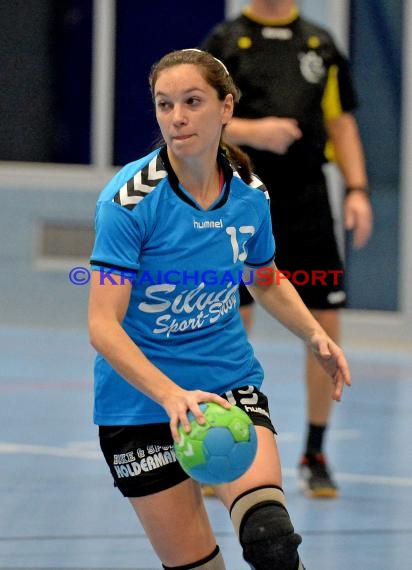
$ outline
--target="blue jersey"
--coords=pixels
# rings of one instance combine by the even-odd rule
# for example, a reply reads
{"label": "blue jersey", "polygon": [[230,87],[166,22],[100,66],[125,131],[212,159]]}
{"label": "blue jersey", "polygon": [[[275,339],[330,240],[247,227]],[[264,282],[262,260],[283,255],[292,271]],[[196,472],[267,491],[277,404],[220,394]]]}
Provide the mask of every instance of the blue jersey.
{"label": "blue jersey", "polygon": [[[93,270],[100,272],[100,284],[113,281],[112,273],[120,274],[122,282],[132,282],[131,298],[123,323],[124,329],[150,361],[175,382],[186,389],[199,389],[221,394],[233,388],[248,385],[261,386],[263,372],[248,341],[238,310],[238,287],[244,265],[257,269],[273,261],[274,246],[267,194],[260,180],[255,177],[250,186],[243,182],[224,156],[219,154],[218,161],[224,175],[224,186],[216,202],[207,211],[200,208],[189,193],[180,185],[163,148],[125,166],[106,186],[99,198],[96,210],[96,238],[91,261]],[[100,425],[135,425],[170,421],[164,409],[121,377],[101,355],[97,355],[95,366],[95,400],[94,421]]]}

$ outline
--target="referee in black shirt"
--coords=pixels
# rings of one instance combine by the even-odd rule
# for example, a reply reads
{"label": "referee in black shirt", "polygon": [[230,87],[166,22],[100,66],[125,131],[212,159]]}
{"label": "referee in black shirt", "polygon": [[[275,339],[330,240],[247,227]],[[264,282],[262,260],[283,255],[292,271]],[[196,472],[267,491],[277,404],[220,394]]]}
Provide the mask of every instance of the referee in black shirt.
{"label": "referee in black shirt", "polygon": [[[302,18],[294,0],[252,0],[239,18],[219,24],[210,34],[202,46],[225,63],[241,92],[241,99],[235,110],[235,117],[226,128],[226,138],[231,142],[241,145],[251,158],[256,171],[270,192],[273,230],[276,242],[276,264],[292,282],[321,325],[335,341],[339,341],[340,326],[338,309],[345,306],[343,266],[337,245],[323,167],[328,161],[335,161],[339,167],[346,185],[344,220],[346,229],[353,231],[353,247],[360,248],[367,242],[372,231],[373,218],[368,192],[368,183],[362,146],[353,112],[357,104],[346,58],[338,50],[332,37],[326,30]],[[329,380],[309,352],[306,361],[307,393],[307,437],[299,467],[300,482],[303,490],[310,497],[336,497],[339,492],[324,454],[324,436],[331,418],[332,402],[325,387]],[[244,286],[241,292],[241,310],[246,328],[250,330],[252,323],[252,299]]]}

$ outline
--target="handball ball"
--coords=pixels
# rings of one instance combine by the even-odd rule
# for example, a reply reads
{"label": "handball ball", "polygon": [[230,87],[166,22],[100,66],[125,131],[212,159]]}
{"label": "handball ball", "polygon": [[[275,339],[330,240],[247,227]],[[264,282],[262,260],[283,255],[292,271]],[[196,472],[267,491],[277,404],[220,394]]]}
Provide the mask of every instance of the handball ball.
{"label": "handball ball", "polygon": [[227,409],[215,403],[207,403],[199,405],[205,415],[206,422],[202,425],[197,422],[192,413],[187,413],[191,426],[191,431],[187,434],[180,425],[178,429],[180,437],[179,443],[175,443],[175,449],[178,461],[186,473],[199,482],[206,484],[217,484],[230,482],[242,476],[253,462],[257,447],[257,440],[255,428],[250,418],[243,410],[236,406]]}

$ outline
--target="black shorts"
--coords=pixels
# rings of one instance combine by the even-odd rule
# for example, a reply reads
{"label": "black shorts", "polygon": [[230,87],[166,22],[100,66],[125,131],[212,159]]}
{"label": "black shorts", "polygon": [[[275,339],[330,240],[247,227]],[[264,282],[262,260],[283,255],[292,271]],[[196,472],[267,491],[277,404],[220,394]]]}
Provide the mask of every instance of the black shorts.
{"label": "black shorts", "polygon": [[[315,261],[311,264],[312,250],[308,247],[302,247],[300,240],[294,240],[294,236],[284,236],[277,247],[275,262],[278,270],[284,274],[294,286],[307,307],[311,309],[325,310],[330,309],[339,309],[346,306],[346,295],[344,285],[344,270],[334,240],[328,244],[322,243]],[[244,284],[239,285],[240,307],[249,306],[255,301]],[[280,245],[283,240],[287,241],[286,251]],[[282,279],[278,275],[275,279]]]}
{"label": "black shorts", "polygon": [[[169,423],[158,423],[145,425],[129,426],[99,426],[100,445],[104,456],[113,477],[114,483],[125,497],[136,497],[150,495],[167,489],[189,478],[180,466],[176,458]],[[276,433],[270,418],[267,397],[254,386],[246,386],[230,391],[223,395],[230,403],[238,405],[249,415],[254,425],[264,426]]]}
{"label": "black shorts", "polygon": [[344,271],[334,235],[326,234],[309,233],[304,240],[297,234],[285,232],[278,238],[277,254],[274,260],[279,271],[284,272],[294,286],[304,302],[311,309],[338,309],[344,307],[346,303],[346,295],[344,287]]}
{"label": "black shorts", "polygon": [[247,288],[242,282],[239,287],[240,307],[248,306],[254,303],[254,300]]}
{"label": "black shorts", "polygon": [[[326,184],[323,179],[306,187],[303,195],[281,199],[274,196],[271,200],[271,213],[276,247],[275,262],[278,269],[284,271],[308,308],[312,309],[339,309],[346,305],[346,297],[344,285],[344,268],[338,249],[334,228],[334,223],[327,194]],[[240,307],[254,302],[245,286],[240,285]]]}

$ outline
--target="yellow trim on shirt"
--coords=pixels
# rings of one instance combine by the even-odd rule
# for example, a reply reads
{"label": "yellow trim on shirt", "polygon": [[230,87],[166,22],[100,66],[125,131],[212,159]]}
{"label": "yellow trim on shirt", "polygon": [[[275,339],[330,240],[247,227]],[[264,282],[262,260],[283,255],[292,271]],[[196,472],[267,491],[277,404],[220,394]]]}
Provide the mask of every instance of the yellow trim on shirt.
{"label": "yellow trim on shirt", "polygon": [[307,46],[311,48],[311,49],[315,49],[319,47],[321,42],[319,37],[313,35],[308,38]]}
{"label": "yellow trim on shirt", "polygon": [[337,163],[337,157],[335,147],[330,139],[326,142],[324,149],[324,155],[328,162],[332,162]]}
{"label": "yellow trim on shirt", "polygon": [[239,48],[242,49],[248,49],[251,47],[252,43],[251,37],[243,36],[239,38],[237,43]]}
{"label": "yellow trim on shirt", "polygon": [[329,68],[327,81],[322,100],[322,108],[325,120],[330,120],[335,119],[341,116],[343,112],[340,99],[338,80],[338,66],[333,65]]}
{"label": "yellow trim on shirt", "polygon": [[251,20],[262,25],[267,26],[285,26],[291,24],[294,20],[298,18],[299,14],[299,9],[296,7],[293,8],[290,14],[287,18],[275,19],[267,19],[258,17],[254,15],[250,7],[246,7],[243,11],[243,14]]}
{"label": "yellow trim on shirt", "polygon": [[[322,108],[325,121],[339,118],[343,113],[339,92],[338,77],[338,66],[332,65],[329,70],[328,77],[322,100]],[[324,153],[327,160],[331,162],[336,162],[336,154],[334,146],[330,140],[328,140],[325,146]]]}

